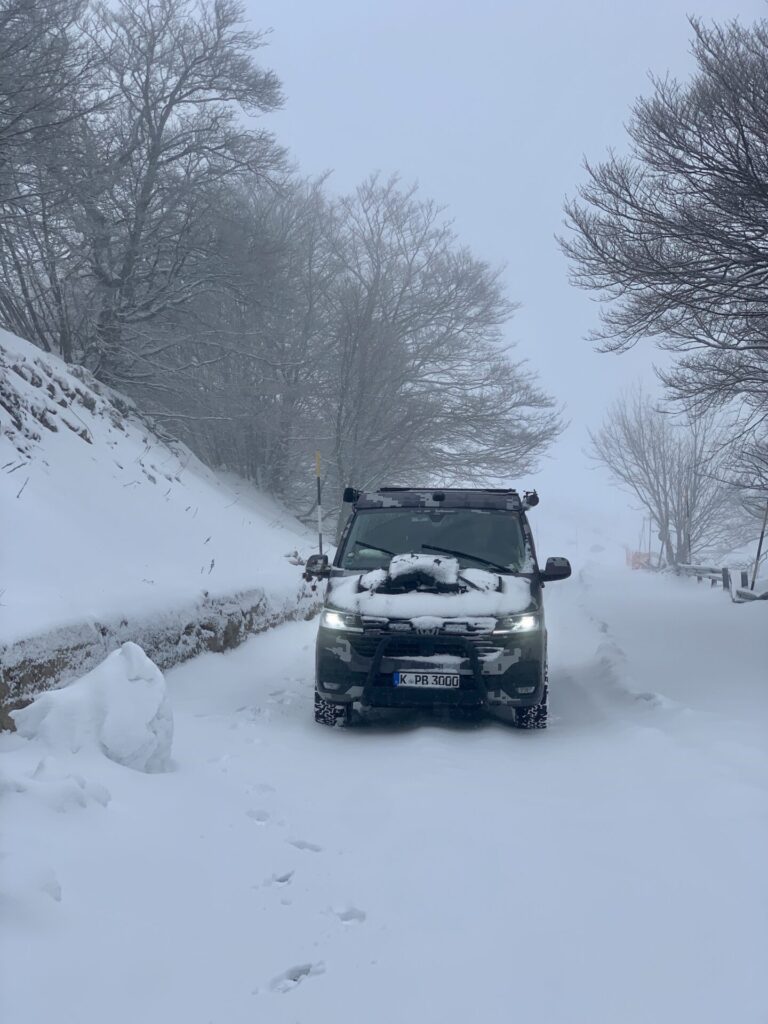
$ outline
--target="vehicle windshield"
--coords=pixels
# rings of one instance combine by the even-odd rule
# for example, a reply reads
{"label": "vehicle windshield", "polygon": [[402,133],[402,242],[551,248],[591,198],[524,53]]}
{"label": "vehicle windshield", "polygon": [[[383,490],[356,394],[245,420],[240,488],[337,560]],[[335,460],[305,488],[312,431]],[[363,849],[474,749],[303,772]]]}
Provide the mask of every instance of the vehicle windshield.
{"label": "vehicle windshield", "polygon": [[449,554],[455,556],[462,568],[483,568],[501,572],[532,572],[531,557],[517,513],[500,510],[397,508],[363,510],[356,513],[337,564],[345,569],[365,571],[388,566],[392,555],[407,553]]}

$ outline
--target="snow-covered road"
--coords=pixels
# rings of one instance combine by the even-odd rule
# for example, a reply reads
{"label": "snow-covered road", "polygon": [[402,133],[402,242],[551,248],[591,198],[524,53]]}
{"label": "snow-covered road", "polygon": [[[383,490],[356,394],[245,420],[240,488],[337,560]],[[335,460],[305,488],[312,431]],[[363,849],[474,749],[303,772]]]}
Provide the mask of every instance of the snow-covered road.
{"label": "snow-covered road", "polygon": [[[311,713],[314,622],[283,626],[227,655],[203,657],[168,674],[176,725],[173,773],[145,775],[103,760],[50,757],[37,777],[55,779],[36,795],[9,789],[3,845],[22,884],[3,902],[1,1007],[6,1024],[59,1020],[74,1024],[287,1024],[507,1022],[546,1024],[759,1024],[768,1020],[768,990],[763,969],[768,946],[766,782],[768,775],[768,620],[764,607],[738,607],[696,584],[596,568],[547,590],[551,659],[552,719],[548,732],[520,733],[498,724],[453,725],[422,721],[342,732],[315,727]],[[16,779],[35,771],[42,754],[35,743],[6,735],[1,742]],[[112,800],[66,798],[67,771],[107,788]]]}

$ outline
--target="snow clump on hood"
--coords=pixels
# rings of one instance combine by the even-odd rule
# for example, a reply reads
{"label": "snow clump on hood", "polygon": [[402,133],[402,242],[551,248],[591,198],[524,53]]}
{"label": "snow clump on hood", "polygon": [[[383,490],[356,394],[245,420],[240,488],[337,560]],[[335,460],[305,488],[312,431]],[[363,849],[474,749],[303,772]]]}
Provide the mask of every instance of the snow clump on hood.
{"label": "snow clump on hood", "polygon": [[459,563],[455,557],[423,554],[417,553],[407,553],[393,556],[390,562],[388,573],[390,579],[395,579],[413,573],[420,572],[431,577],[437,582],[445,584],[456,584],[459,576]]}

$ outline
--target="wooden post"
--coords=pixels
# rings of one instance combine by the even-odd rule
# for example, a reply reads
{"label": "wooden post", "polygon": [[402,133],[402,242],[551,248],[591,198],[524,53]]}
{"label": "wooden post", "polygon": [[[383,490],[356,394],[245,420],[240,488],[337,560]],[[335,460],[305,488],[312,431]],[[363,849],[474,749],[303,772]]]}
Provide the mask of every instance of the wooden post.
{"label": "wooden post", "polygon": [[759,539],[758,546],[751,583],[751,590],[754,592],[758,568],[761,556],[763,543],[768,522],[768,499],[766,502],[766,507],[761,531]]}
{"label": "wooden post", "polygon": [[730,575],[728,567],[722,567],[722,585],[724,591],[730,593]]}

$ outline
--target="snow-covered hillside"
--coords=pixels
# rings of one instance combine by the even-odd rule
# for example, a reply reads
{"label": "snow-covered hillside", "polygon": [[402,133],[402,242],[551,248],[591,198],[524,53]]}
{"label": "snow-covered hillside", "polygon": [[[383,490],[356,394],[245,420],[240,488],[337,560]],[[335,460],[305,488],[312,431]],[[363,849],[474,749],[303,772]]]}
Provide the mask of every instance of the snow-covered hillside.
{"label": "snow-covered hillside", "polygon": [[82,370],[73,369],[22,340],[0,330],[0,506],[3,518],[0,539],[0,643],[8,643],[70,625],[116,621],[127,616],[146,617],[196,603],[205,592],[213,597],[261,587],[275,602],[296,600],[300,571],[288,564],[285,555],[298,547],[305,552],[313,548],[313,540],[285,510],[243,482],[213,474],[181,444],[163,442],[145,426],[127,401],[100,385]]}
{"label": "snow-covered hillside", "polygon": [[[530,514],[540,558],[565,554],[575,565],[572,579],[546,586],[551,704],[550,729],[522,733],[492,720],[462,725],[415,717],[343,731],[316,726],[312,712],[315,621],[283,624],[225,654],[207,654],[163,673],[129,641],[81,679],[16,712],[17,733],[1,733],[3,835],[0,841],[0,955],[4,1020],[19,1024],[61,1019],[82,1024],[207,1024],[384,1022],[523,1024],[763,1024],[768,997],[764,979],[768,758],[768,605],[734,605],[724,593],[686,579],[629,571],[610,511],[582,506],[552,490]],[[154,438],[122,401],[7,335],[0,350],[2,544],[2,635],[19,637],[74,623],[128,616],[124,641],[140,616],[162,618],[199,595],[262,587],[278,601],[295,602],[300,571],[284,555],[296,546],[309,552],[314,540],[264,497],[206,471],[184,448]]]}
{"label": "snow-covered hillside", "polygon": [[[0,953],[5,1017],[15,1024],[64,1019],[83,1024],[211,1024],[367,1022],[577,1024],[763,1024],[768,1000],[763,967],[768,940],[765,862],[768,706],[766,610],[762,602],[743,607],[693,582],[583,562],[573,579],[547,588],[552,708],[548,732],[521,733],[493,722],[470,726],[407,718],[398,723],[343,731],[321,728],[312,721],[313,622],[283,625],[227,654],[203,656],[166,674],[175,727],[173,770],[149,775],[123,766],[108,747],[84,741],[74,755],[71,723],[57,693],[58,716],[22,713],[24,734],[0,736],[6,777],[0,891]],[[138,722],[122,722],[131,746],[143,741],[153,704]],[[79,698],[90,738],[93,703]]]}

